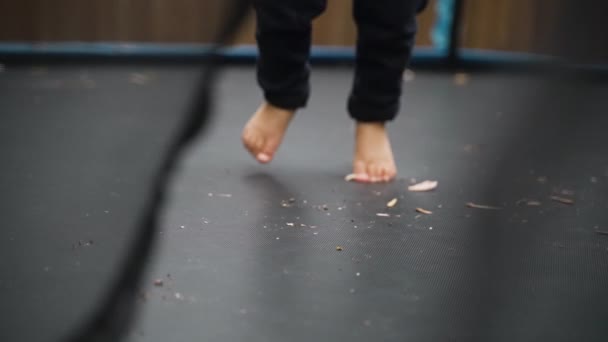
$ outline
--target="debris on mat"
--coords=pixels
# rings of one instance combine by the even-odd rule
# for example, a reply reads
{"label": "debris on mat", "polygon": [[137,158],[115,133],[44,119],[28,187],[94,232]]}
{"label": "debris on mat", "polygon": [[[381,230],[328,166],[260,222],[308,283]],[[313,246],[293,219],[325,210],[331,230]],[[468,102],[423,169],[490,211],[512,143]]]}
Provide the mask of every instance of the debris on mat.
{"label": "debris on mat", "polygon": [[496,210],[500,210],[503,208],[499,207],[486,205],[478,204],[472,202],[468,202],[467,204],[466,202],[466,207],[471,208],[477,209]]}
{"label": "debris on mat", "polygon": [[336,251],[343,251],[343,247],[339,246],[336,246]]}
{"label": "debris on mat", "polygon": [[433,212],[422,208],[415,208],[416,212],[423,213],[421,214],[431,215],[432,213]]}
{"label": "debris on mat", "polygon": [[153,284],[155,284],[153,285],[157,287],[161,287],[165,284],[164,283],[163,279],[157,279],[155,280],[154,280]]}
{"label": "debris on mat", "polygon": [[294,223],[291,223],[290,222],[286,223],[287,226],[294,227]]}
{"label": "debris on mat", "polygon": [[410,82],[415,80],[416,76],[415,72],[410,69],[406,69],[404,73],[403,74],[403,80],[406,82]]}
{"label": "debris on mat", "polygon": [[437,188],[438,184],[438,181],[433,181],[427,180],[420,183],[415,184],[408,187],[408,190],[414,192],[424,192],[431,191]]}
{"label": "debris on mat", "polygon": [[135,84],[138,85],[144,85],[148,83],[152,80],[153,76],[148,74],[142,73],[131,73],[129,76],[129,83]]}
{"label": "debris on mat", "polygon": [[455,84],[459,86],[463,86],[467,85],[470,81],[470,77],[471,78],[469,74],[461,72],[454,74],[453,80],[454,84]]}
{"label": "debris on mat", "polygon": [[390,214],[384,213],[377,213],[376,216],[381,217],[390,217]]}
{"label": "debris on mat", "polygon": [[543,184],[547,183],[548,179],[546,176],[539,176],[537,179],[538,182],[542,184]]}
{"label": "debris on mat", "polygon": [[563,189],[560,191],[555,190],[555,192],[559,192],[561,195],[568,196],[574,196],[575,194],[576,193],[572,190],[567,189]]}
{"label": "debris on mat", "polygon": [[516,203],[517,206],[524,204],[528,206],[540,206],[543,204],[539,201],[535,200],[531,200],[525,198],[518,200]]}
{"label": "debris on mat", "polygon": [[387,207],[391,208],[395,206],[397,204],[398,200],[397,198],[393,198],[392,200],[387,203]]}
{"label": "debris on mat", "polygon": [[219,197],[228,198],[230,198],[232,197],[232,194],[225,194],[221,193],[216,195]]}
{"label": "debris on mat", "polygon": [[568,205],[572,205],[574,204],[574,200],[567,198],[556,196],[551,196],[550,199],[557,202]]}

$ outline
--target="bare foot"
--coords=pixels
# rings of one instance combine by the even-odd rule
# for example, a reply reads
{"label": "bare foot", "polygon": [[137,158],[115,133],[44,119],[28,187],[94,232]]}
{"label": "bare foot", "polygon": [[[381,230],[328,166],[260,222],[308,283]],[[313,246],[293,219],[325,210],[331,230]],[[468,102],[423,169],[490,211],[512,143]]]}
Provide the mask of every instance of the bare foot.
{"label": "bare foot", "polygon": [[274,155],[281,143],[290,122],[295,112],[290,110],[279,108],[268,103],[264,102],[248,121],[243,131],[242,138],[245,148],[261,163],[268,163],[273,159]]}
{"label": "bare foot", "polygon": [[392,180],[396,177],[397,171],[387,132],[384,123],[366,123],[358,122],[356,129],[356,144],[353,165],[354,180],[362,182],[387,182]]}

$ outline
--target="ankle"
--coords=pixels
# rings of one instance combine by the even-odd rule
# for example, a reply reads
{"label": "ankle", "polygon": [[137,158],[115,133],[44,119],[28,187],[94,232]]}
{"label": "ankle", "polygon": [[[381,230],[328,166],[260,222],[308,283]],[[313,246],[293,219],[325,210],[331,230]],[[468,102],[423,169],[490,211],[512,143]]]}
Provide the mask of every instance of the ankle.
{"label": "ankle", "polygon": [[386,131],[386,123],[384,122],[356,122],[356,127],[358,131],[367,131],[382,132]]}

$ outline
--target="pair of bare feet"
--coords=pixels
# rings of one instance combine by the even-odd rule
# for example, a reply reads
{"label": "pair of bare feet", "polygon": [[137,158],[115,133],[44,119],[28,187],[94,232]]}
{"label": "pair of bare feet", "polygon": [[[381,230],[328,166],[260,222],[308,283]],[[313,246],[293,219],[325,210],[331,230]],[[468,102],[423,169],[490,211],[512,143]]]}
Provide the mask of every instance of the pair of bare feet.
{"label": "pair of bare feet", "polygon": [[[377,122],[369,123],[358,121],[355,136],[355,149],[353,163],[353,180],[361,182],[387,182],[393,180],[396,176],[397,172],[389,139],[384,123]],[[244,128],[242,137],[244,145],[257,161],[261,163],[269,163],[273,158],[280,145],[295,112],[279,108],[268,103],[263,103],[253,115]]]}

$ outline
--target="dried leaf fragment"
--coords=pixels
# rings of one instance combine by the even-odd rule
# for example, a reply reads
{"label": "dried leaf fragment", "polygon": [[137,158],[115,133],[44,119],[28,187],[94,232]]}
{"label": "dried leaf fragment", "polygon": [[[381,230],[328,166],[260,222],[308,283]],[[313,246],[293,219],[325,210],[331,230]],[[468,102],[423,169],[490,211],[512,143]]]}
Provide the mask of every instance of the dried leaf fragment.
{"label": "dried leaf fragment", "polygon": [[551,196],[550,199],[552,200],[563,204],[572,205],[574,204],[574,200],[567,198],[556,196]]}
{"label": "dried leaf fragment", "polygon": [[398,200],[397,198],[394,198],[387,203],[387,207],[391,208],[395,206],[397,204]]}
{"label": "dried leaf fragment", "polygon": [[422,208],[416,208],[416,212],[423,213],[421,214],[431,215],[432,213],[433,212]]}
{"label": "dried leaf fragment", "polygon": [[349,174],[345,176],[345,181],[349,181],[349,182],[357,179],[357,175],[355,174]]}
{"label": "dried leaf fragment", "polygon": [[503,209],[499,207],[486,205],[478,204],[472,202],[468,202],[466,205],[467,207],[472,208],[478,209],[495,210],[500,210]]}
{"label": "dried leaf fragment", "polygon": [[439,182],[435,181],[425,180],[425,181],[409,186],[408,189],[409,191],[418,192],[424,192],[431,191],[437,188]]}

